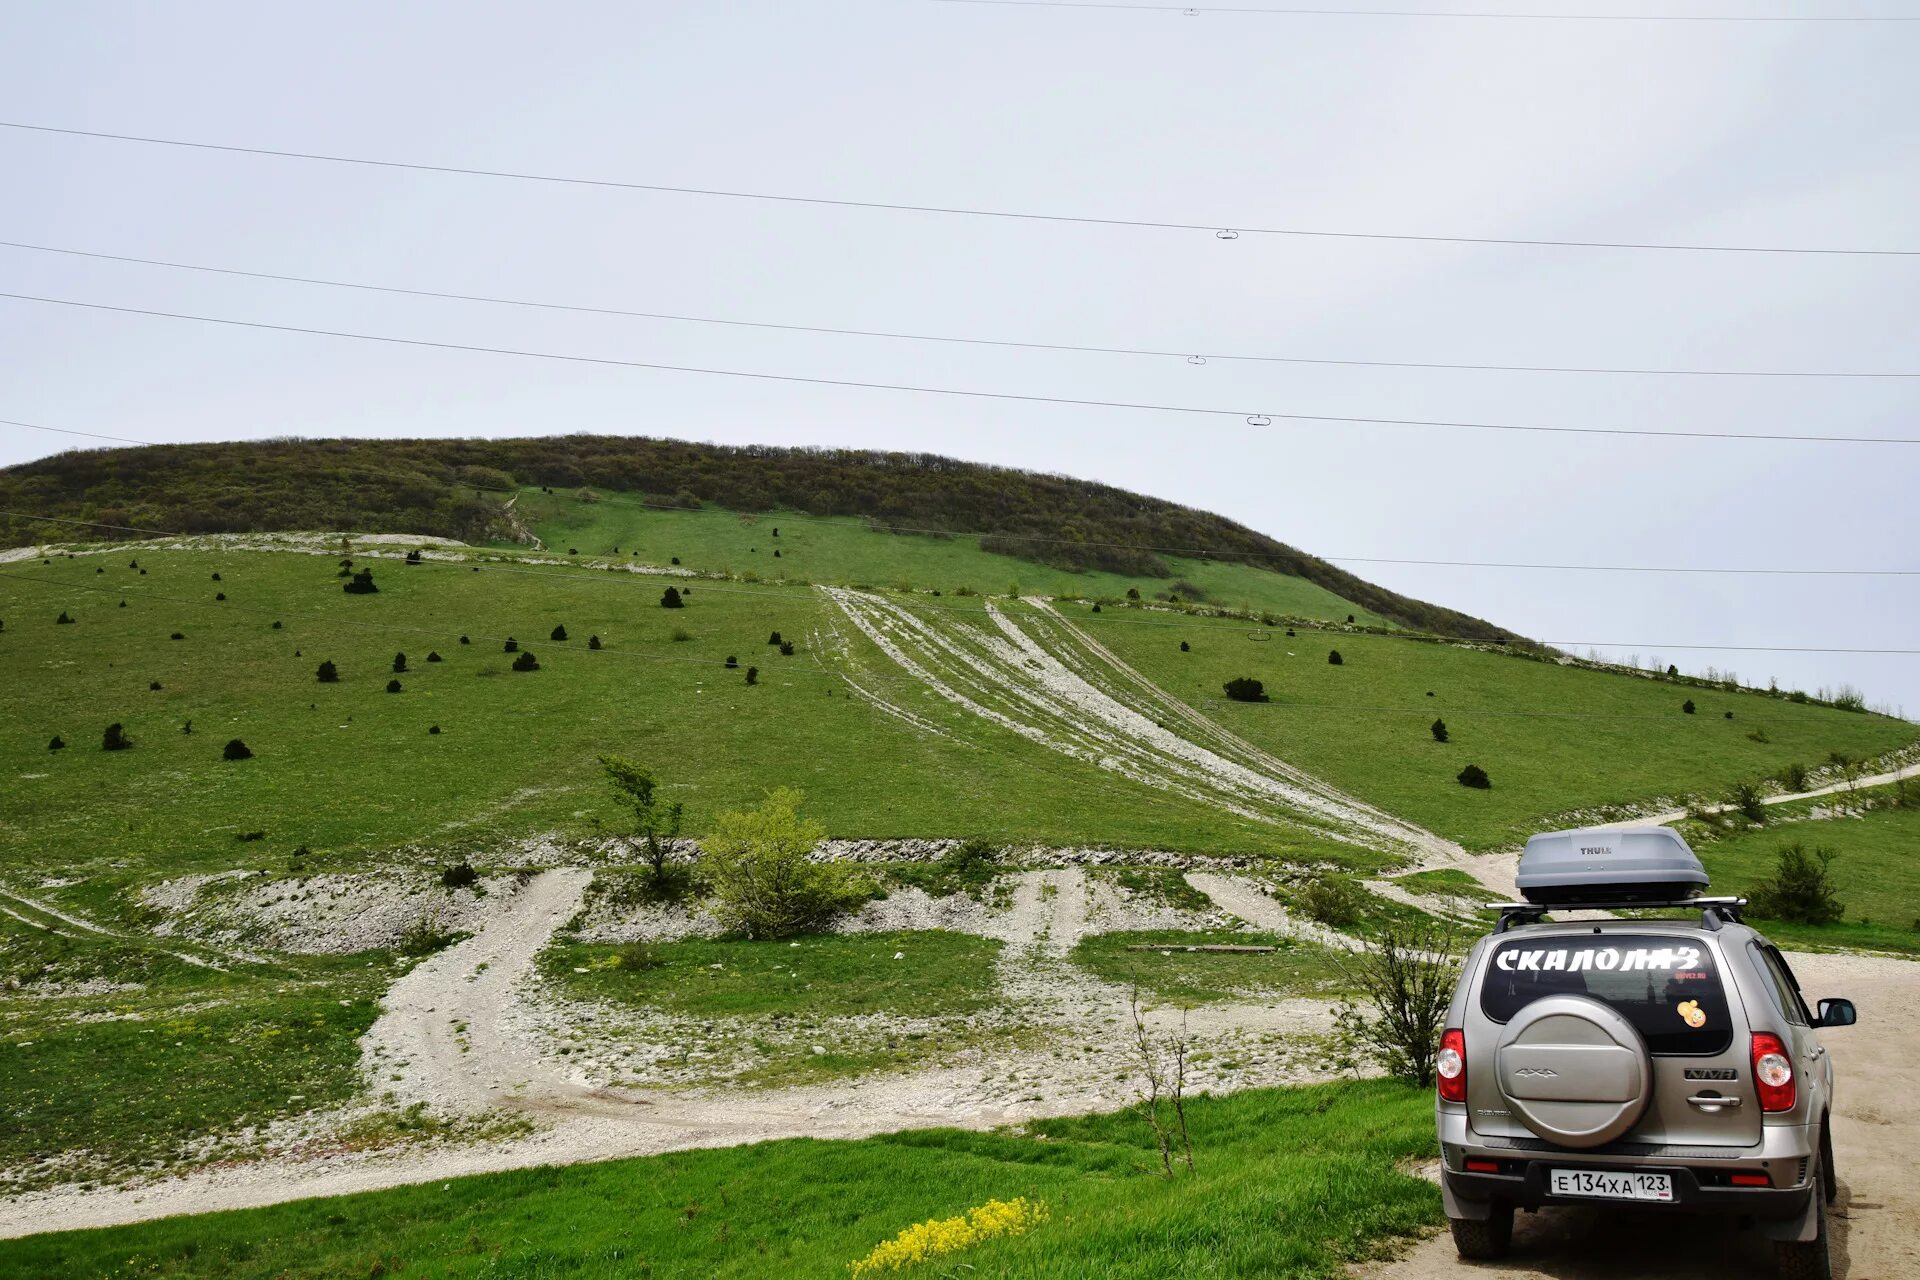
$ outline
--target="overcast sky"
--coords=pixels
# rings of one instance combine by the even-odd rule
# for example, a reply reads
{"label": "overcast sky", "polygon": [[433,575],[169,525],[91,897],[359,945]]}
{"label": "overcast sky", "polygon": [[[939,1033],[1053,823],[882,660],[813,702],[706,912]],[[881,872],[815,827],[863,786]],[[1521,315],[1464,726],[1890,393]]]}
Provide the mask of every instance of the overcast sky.
{"label": "overcast sky", "polygon": [[[0,119],[83,129],[669,185],[1208,224],[1519,238],[1920,249],[1920,25],[1562,22],[1160,13],[877,0],[618,4],[110,4],[69,1],[0,8]],[[1509,364],[1920,373],[1920,257],[1781,256],[1315,239],[995,220],[595,189],[192,151],[0,129],[0,239],[252,270],[729,319],[1247,355]],[[0,300],[0,417],[154,441],[630,432],[708,440],[910,449],[1088,477],[1214,510],[1322,556],[1713,567],[1920,569],[1920,447],[1555,435],[1206,417],[798,385],[417,349]],[[1165,359],[926,344],[535,311],[214,276],[0,248],[0,289],[109,304],[438,340],[770,373],[1252,411],[1672,430],[1919,436],[1920,380],[1470,372]],[[1363,577],[1583,651],[1588,644],[1810,688],[1846,684],[1920,715],[1920,657],[1688,651],[1678,645],[1920,647],[1920,577],[1749,577],[1351,565]],[[1511,8],[1705,13],[1701,0],[1513,0]],[[86,443],[0,425],[0,464]],[[1743,0],[1718,11],[1794,13],[1789,4]],[[1800,0],[1797,12],[1832,14],[1840,0]]]}

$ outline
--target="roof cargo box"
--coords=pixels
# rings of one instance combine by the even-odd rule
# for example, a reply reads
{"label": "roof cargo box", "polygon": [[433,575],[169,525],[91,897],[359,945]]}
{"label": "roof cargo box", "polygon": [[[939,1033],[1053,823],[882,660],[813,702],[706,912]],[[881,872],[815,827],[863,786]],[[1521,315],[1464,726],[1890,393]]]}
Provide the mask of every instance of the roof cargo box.
{"label": "roof cargo box", "polygon": [[1709,881],[1700,861],[1680,835],[1666,826],[1604,829],[1580,829],[1535,835],[1528,840],[1519,863],[1517,884],[1527,901],[1544,906],[1573,906],[1600,902],[1619,904],[1685,901],[1702,893]]}

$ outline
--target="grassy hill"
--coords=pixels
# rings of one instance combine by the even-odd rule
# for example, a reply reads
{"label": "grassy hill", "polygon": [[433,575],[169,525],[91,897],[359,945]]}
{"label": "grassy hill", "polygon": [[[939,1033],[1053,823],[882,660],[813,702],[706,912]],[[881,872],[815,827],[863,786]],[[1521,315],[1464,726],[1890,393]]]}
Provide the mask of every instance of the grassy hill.
{"label": "grassy hill", "polygon": [[[1178,577],[1166,556],[1214,559],[1299,578],[1400,624],[1455,634],[1496,634],[1486,622],[1386,591],[1296,549],[1219,516],[1095,483],[920,454],[706,445],[655,438],[576,436],[515,440],[305,440],[157,446],[67,453],[0,471],[0,509],[184,533],[330,529],[435,535],[477,542],[514,529],[503,508],[520,485],[570,491],[586,485],[684,509],[711,504],[742,512],[790,511],[816,516],[855,517],[895,530],[975,532],[988,550],[1071,571],[1096,570],[1164,581]],[[42,523],[0,515],[0,545],[28,545],[50,536]]]}

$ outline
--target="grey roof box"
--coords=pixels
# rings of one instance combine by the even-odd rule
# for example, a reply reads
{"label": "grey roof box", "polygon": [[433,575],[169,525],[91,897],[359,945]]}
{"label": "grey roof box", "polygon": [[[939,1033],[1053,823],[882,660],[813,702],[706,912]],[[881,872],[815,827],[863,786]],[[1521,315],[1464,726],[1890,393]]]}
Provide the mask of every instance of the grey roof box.
{"label": "grey roof box", "polygon": [[1604,902],[1622,904],[1684,900],[1701,894],[1709,880],[1697,856],[1678,833],[1667,827],[1585,829],[1537,834],[1529,839],[1521,857],[1516,883],[1528,902],[1546,906],[1568,906]]}

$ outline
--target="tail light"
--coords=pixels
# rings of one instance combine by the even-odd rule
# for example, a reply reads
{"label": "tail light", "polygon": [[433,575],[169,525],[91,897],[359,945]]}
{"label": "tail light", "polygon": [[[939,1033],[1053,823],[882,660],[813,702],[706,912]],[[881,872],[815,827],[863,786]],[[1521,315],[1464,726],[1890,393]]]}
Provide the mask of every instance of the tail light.
{"label": "tail light", "polygon": [[1436,1085],[1439,1099],[1444,1102],[1465,1103],[1467,1094],[1464,1032],[1459,1029],[1448,1029],[1443,1032],[1435,1062]]}
{"label": "tail light", "polygon": [[1790,1112],[1796,1104],[1796,1085],[1791,1060],[1781,1038],[1769,1033],[1754,1033],[1751,1042],[1752,1070],[1762,1113]]}

